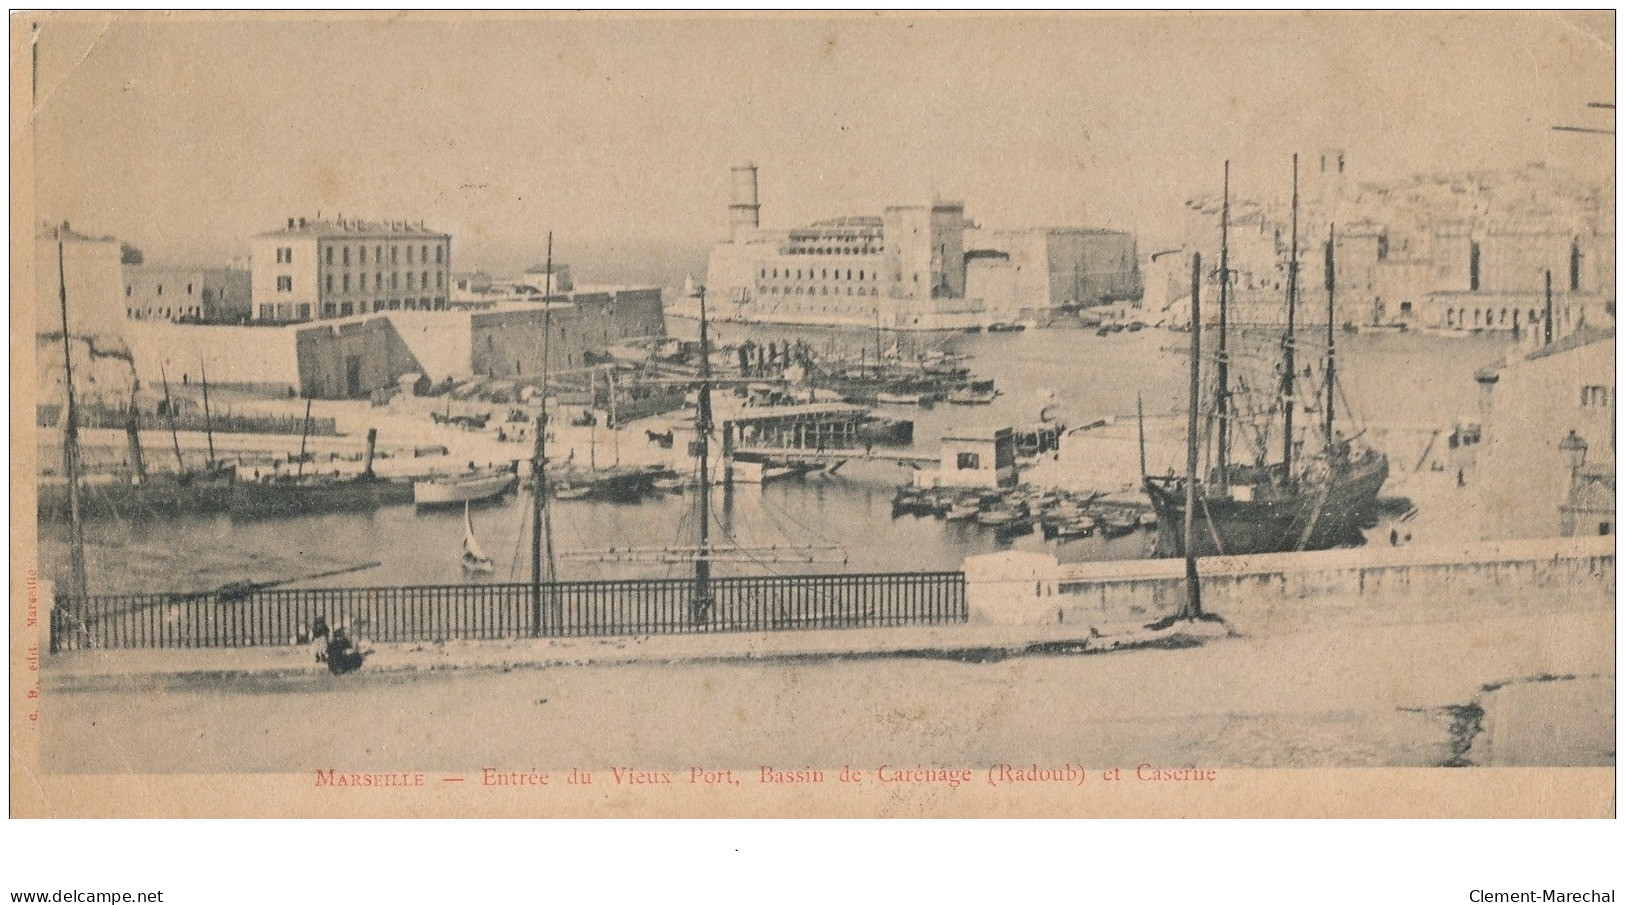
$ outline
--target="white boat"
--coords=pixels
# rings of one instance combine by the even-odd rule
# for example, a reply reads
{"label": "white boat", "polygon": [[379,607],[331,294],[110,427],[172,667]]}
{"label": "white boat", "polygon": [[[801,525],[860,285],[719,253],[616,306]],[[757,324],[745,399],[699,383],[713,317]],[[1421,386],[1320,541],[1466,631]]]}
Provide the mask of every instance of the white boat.
{"label": "white boat", "polygon": [[465,501],[465,535],[461,560],[462,567],[465,572],[481,574],[491,573],[495,571],[494,563],[479,545],[473,532],[469,504]]}
{"label": "white boat", "polygon": [[952,505],[944,516],[946,521],[961,521],[974,519],[980,510],[979,501],[971,498],[971,500],[957,502]]}
{"label": "white boat", "polygon": [[972,405],[991,404],[994,400],[996,394],[992,391],[985,391],[966,387],[953,390],[947,395],[947,401],[952,404],[965,405]]}
{"label": "white boat", "polygon": [[668,476],[666,477],[656,478],[653,483],[654,488],[661,491],[682,493],[689,482],[680,477],[674,476]]}
{"label": "white boat", "polygon": [[896,393],[882,392],[876,394],[876,402],[882,404],[905,405],[919,405],[922,401],[922,395],[918,393]]}
{"label": "white boat", "polygon": [[487,468],[474,470],[453,475],[433,475],[413,483],[413,502],[419,506],[448,505],[460,503],[477,502],[496,497],[510,490],[517,483],[517,476],[513,469],[505,468]]}

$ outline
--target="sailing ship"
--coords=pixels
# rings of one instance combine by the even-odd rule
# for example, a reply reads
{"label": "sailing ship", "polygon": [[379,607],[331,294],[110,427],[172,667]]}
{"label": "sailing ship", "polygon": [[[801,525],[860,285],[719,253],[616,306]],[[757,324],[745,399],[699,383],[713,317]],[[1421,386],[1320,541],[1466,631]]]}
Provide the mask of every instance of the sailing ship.
{"label": "sailing ship", "polygon": [[471,518],[470,505],[466,500],[464,504],[465,516],[465,533],[460,564],[465,572],[473,574],[489,574],[496,570],[491,558],[480,546],[474,533]]}
{"label": "sailing ship", "polygon": [[[165,392],[163,408],[167,413],[176,457],[176,472],[149,472],[140,438],[141,425],[139,405],[133,384],[126,417],[127,468],[93,475],[78,474],[80,517],[136,518],[227,511],[234,488],[236,468],[215,458],[209,406],[206,370],[203,381],[205,424],[209,452],[207,464],[201,469],[189,466],[182,457],[175,421],[176,402],[170,395],[166,375],[163,380]],[[43,518],[69,518],[69,485],[64,481],[41,480],[38,486],[38,515]],[[69,410],[65,417],[76,419],[78,413]]]}
{"label": "sailing ship", "polygon": [[[1228,254],[1229,168],[1226,162],[1219,271],[1220,299],[1215,387],[1211,397],[1196,391],[1202,328],[1198,318],[1201,276],[1198,256],[1192,279],[1192,345],[1193,388],[1187,441],[1191,466],[1184,477],[1142,475],[1158,524],[1157,554],[1164,556],[1240,555],[1322,549],[1363,541],[1360,529],[1374,523],[1377,496],[1390,471],[1386,456],[1337,431],[1335,419],[1336,382],[1335,315],[1335,225],[1326,247],[1327,326],[1323,384],[1316,400],[1321,410],[1320,451],[1305,455],[1301,450],[1309,445],[1294,432],[1293,417],[1296,404],[1295,322],[1298,287],[1298,164],[1294,156],[1291,253],[1287,277],[1287,316],[1281,348],[1279,392],[1268,402],[1263,421],[1271,428],[1278,414],[1282,438],[1278,459],[1265,447],[1271,430],[1263,430],[1253,463],[1233,463],[1231,449],[1237,428],[1259,419],[1242,415],[1230,383],[1228,335],[1229,265]],[[1213,447],[1217,460],[1202,478],[1195,467],[1199,442],[1196,425],[1203,414],[1218,433]]]}

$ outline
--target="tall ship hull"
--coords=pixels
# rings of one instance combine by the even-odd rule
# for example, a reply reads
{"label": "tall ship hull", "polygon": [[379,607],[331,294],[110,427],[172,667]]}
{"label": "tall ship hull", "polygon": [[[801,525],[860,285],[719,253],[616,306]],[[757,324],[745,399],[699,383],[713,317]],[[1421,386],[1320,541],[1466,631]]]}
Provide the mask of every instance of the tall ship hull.
{"label": "tall ship hull", "polygon": [[[227,511],[234,492],[234,476],[230,470],[179,475],[167,474],[152,475],[142,484],[127,478],[98,482],[92,479],[83,481],[79,515],[85,518],[127,518],[158,517],[198,513],[219,513]],[[67,482],[41,482],[38,488],[38,515],[44,519],[68,519],[70,507]]]}
{"label": "tall ship hull", "polygon": [[[1370,450],[1316,473],[1312,471],[1298,479],[1295,486],[1232,484],[1230,493],[1221,493],[1212,484],[1198,486],[1192,545],[1195,556],[1243,555],[1325,549],[1364,542],[1362,530],[1375,519],[1378,495],[1389,474],[1387,457]],[[1152,477],[1144,482],[1158,520],[1157,554],[1164,556],[1184,556],[1185,479]]]}
{"label": "tall ship hull", "polygon": [[367,477],[346,479],[324,479],[248,481],[238,482],[230,501],[230,515],[239,518],[271,517],[354,511],[366,511],[387,505],[410,503],[413,498],[412,486],[407,483]]}

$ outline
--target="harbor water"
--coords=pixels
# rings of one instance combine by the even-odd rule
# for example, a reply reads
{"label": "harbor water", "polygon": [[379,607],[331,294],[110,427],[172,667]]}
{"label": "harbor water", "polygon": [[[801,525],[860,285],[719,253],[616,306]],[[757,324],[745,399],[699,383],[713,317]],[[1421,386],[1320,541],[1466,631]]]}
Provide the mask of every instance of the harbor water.
{"label": "harbor water", "polygon": [[[87,565],[92,594],[206,590],[234,580],[277,581],[372,562],[375,566],[314,582],[323,586],[443,584],[471,581],[527,581],[530,573],[529,498],[514,495],[473,509],[474,532],[496,565],[495,574],[467,580],[461,569],[463,511],[391,506],[376,511],[236,521],[224,515],[137,521],[102,520],[87,526]],[[936,349],[965,356],[974,376],[994,379],[1001,394],[991,405],[881,406],[881,414],[915,420],[915,451],[934,456],[941,436],[1033,423],[1045,414],[1075,428],[1102,419],[1132,418],[1141,398],[1148,417],[1168,420],[1185,409],[1189,334],[1153,329],[1099,336],[1093,330],[1053,329],[1015,333],[911,335],[722,324],[712,328],[715,343],[806,341],[816,350],[872,359],[875,351]],[[1063,561],[1137,558],[1149,555],[1154,533],[1140,530],[1124,537],[1045,541],[1040,533],[999,541],[989,529],[912,515],[893,518],[890,505],[897,487],[912,480],[912,467],[891,462],[857,460],[833,473],[713,490],[711,543],[751,549],[721,557],[717,574],[780,574],[958,569],[966,556],[1012,548],[1051,552]],[[1337,365],[1354,422],[1429,430],[1477,417],[1474,372],[1506,351],[1506,337],[1393,333],[1339,334]],[[628,503],[565,499],[551,505],[559,578],[582,579],[678,576],[690,571],[686,563],[627,562],[626,548],[682,547],[697,542],[695,489]],[[43,577],[59,578],[67,572],[66,525],[41,523],[38,566]],[[1394,450],[1392,485],[1416,464],[1410,451]],[[676,336],[693,336],[696,323],[673,318],[669,325]],[[606,561],[590,561],[578,555],[595,551]],[[641,439],[640,423],[627,430]]]}

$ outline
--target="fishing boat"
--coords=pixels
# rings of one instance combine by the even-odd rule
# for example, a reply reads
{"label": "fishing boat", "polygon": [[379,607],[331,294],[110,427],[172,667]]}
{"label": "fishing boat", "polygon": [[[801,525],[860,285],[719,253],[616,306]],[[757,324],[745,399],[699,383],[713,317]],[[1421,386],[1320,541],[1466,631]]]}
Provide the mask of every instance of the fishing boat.
{"label": "fishing boat", "polygon": [[947,401],[952,404],[965,405],[980,405],[991,404],[996,397],[997,393],[993,386],[992,381],[976,381],[957,388],[949,392],[947,396]]}
{"label": "fishing boat", "polygon": [[1096,527],[1096,522],[1094,518],[1084,515],[1059,523],[1056,527],[1054,538],[1062,541],[1092,536]]}
{"label": "fishing boat", "polygon": [[979,500],[975,498],[955,500],[944,514],[944,520],[949,521],[962,521],[974,519],[980,510]]}
{"label": "fishing boat", "polygon": [[875,397],[876,401],[881,404],[900,405],[920,405],[925,397],[919,393],[878,392]]}
{"label": "fishing boat", "polygon": [[905,515],[924,515],[930,512],[928,501],[923,490],[913,487],[905,486],[899,488],[893,499],[891,509],[891,516],[895,518]]}
{"label": "fishing boat", "polygon": [[674,474],[665,474],[654,479],[652,483],[653,488],[664,492],[681,493],[685,490],[686,482],[681,477]]}
{"label": "fishing boat", "polygon": [[998,529],[1028,518],[1028,510],[1025,503],[1007,503],[993,508],[980,511],[975,517],[977,524]]}
{"label": "fishing boat", "polygon": [[601,469],[586,469],[568,468],[564,470],[554,494],[559,499],[583,499],[588,498],[620,502],[636,502],[655,491],[655,483],[665,472],[663,468],[640,466],[613,466]]}
{"label": "fishing boat", "polygon": [[1139,525],[1138,516],[1130,511],[1123,510],[1104,514],[1097,521],[1099,529],[1107,538],[1118,537],[1134,532]]}
{"label": "fishing boat", "polygon": [[435,475],[416,481],[412,484],[413,502],[420,507],[462,504],[485,501],[498,497],[512,489],[518,482],[516,466],[479,468],[457,474]]}
{"label": "fishing boat", "polygon": [[[1334,406],[1340,395],[1336,379],[1335,224],[1325,248],[1325,273],[1328,302],[1323,384],[1311,396],[1295,386],[1301,372],[1295,359],[1295,324],[1298,289],[1298,175],[1294,156],[1291,256],[1288,264],[1285,329],[1280,351],[1279,382],[1270,398],[1243,410],[1241,395],[1230,386],[1228,336],[1228,163],[1221,225],[1220,294],[1215,381],[1211,395],[1200,391],[1201,329],[1191,330],[1192,387],[1187,433],[1188,463],[1186,476],[1147,476],[1142,479],[1158,520],[1157,554],[1165,556],[1240,555],[1322,549],[1362,541],[1360,526],[1369,521],[1389,472],[1388,457],[1337,431]],[[1238,428],[1253,427],[1254,455],[1252,463],[1236,464],[1231,449]],[[1305,406],[1318,405],[1322,416],[1317,431],[1295,431],[1293,418],[1302,394]],[[1206,445],[1196,426],[1203,420],[1215,425],[1214,460],[1204,474],[1198,463],[1198,449]],[[1192,275],[1192,323],[1198,324],[1201,275],[1198,255]]]}
{"label": "fishing boat", "polygon": [[1017,515],[1016,517],[993,527],[995,539],[1004,540],[1023,535],[1032,534],[1035,529],[1035,521],[1028,515]]}
{"label": "fishing boat", "polygon": [[576,500],[585,499],[592,495],[594,489],[588,484],[562,484],[555,487],[553,493],[554,497],[565,500]]}
{"label": "fishing boat", "polygon": [[481,548],[474,533],[471,518],[470,501],[464,501],[465,517],[465,533],[461,558],[461,566],[465,572],[473,574],[487,574],[496,571],[493,561]]}

